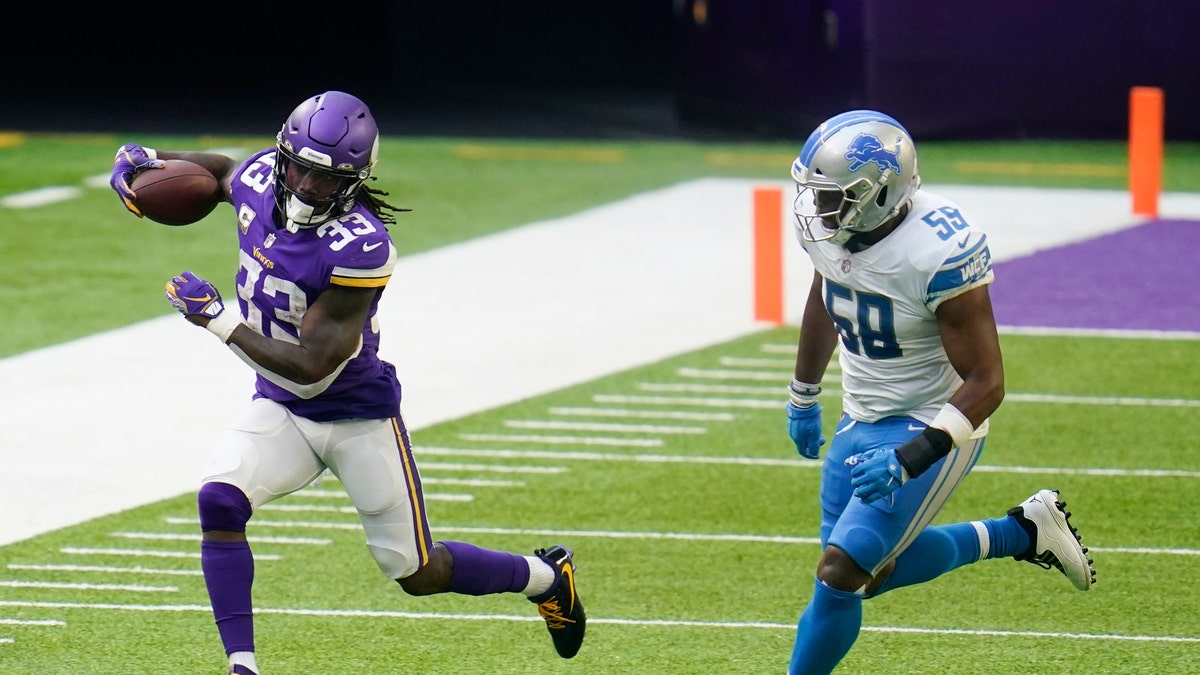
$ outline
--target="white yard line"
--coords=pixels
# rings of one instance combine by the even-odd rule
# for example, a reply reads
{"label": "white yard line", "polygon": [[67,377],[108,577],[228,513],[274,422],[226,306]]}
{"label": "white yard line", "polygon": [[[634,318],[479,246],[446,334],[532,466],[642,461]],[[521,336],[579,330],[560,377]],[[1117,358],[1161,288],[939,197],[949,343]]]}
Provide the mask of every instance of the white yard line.
{"label": "white yard line", "polygon": [[[411,428],[417,429],[749,334],[767,326],[753,321],[751,193],[766,181],[704,179],[657,190],[576,214],[400,259],[380,309],[384,357],[395,363],[404,386],[404,413]],[[0,361],[0,447],[4,461],[0,491],[0,545],[195,490],[211,440],[249,400],[252,373],[209,335],[174,316],[165,317]],[[1068,191],[932,186],[980,215],[998,260],[1136,225],[1127,193],[1119,191]],[[786,316],[799,318],[812,268],[789,231],[785,232]],[[1200,215],[1200,195],[1163,195],[1163,217]]]}

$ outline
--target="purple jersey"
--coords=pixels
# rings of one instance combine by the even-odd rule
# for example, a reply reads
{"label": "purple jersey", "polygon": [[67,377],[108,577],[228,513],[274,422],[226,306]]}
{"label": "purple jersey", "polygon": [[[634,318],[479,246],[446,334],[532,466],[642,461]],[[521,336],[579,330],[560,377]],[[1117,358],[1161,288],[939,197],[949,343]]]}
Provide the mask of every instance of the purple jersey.
{"label": "purple jersey", "polygon": [[362,347],[326,389],[307,399],[271,381],[260,372],[256,379],[256,396],[277,401],[297,415],[317,421],[357,418],[378,419],[399,416],[400,387],[391,364],[378,359],[379,333],[376,315],[380,296],[392,272],[397,256],[384,223],[358,203],[342,217],[291,233],[275,222],[276,204],[272,189],[276,150],[272,147],[254,154],[239,167],[233,179],[231,192],[239,229],[239,267],[236,277],[238,302],[245,324],[264,336],[297,344],[304,314],[322,292],[334,285],[377,289],[362,334]]}

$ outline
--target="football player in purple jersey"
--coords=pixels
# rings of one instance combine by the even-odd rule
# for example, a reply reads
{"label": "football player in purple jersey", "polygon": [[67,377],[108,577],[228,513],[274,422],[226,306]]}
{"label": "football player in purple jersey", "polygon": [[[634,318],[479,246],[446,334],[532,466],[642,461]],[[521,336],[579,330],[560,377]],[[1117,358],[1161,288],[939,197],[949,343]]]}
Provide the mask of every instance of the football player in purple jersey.
{"label": "football player in purple jersey", "polygon": [[458,541],[433,541],[424,504],[421,480],[400,410],[401,388],[393,366],[377,356],[380,339],[375,310],[398,257],[387,229],[399,209],[382,200],[387,193],[368,186],[379,150],[379,131],[368,107],[358,97],[332,90],[306,99],[287,117],[274,144],[239,162],[217,153],[157,151],[133,143],[122,146],[116,154],[110,183],[128,210],[139,216],[130,186],[136,173],[158,169],[166,159],[186,159],[207,168],[221,184],[223,199],[233,205],[239,241],[236,304],[227,303],[213,284],[185,270],[166,284],[166,297],[191,323],[206,328],[257,373],[255,392],[246,410],[217,441],[198,494],[202,567],[216,624],[229,659],[229,673],[257,675],[251,596],[254,564],[245,526],[257,508],[307,486],[327,470],[337,476],[354,504],[366,536],[366,546],[381,570],[410,595],[522,593],[537,605],[560,657],[573,658],[583,642],[586,614],[576,593],[572,552],[558,544],[526,556],[485,549]]}
{"label": "football player in purple jersey", "polygon": [[788,673],[806,675],[831,672],[851,648],[861,628],[863,600],[897,588],[923,583],[956,568],[982,559],[1011,557],[1061,571],[1080,591],[1091,587],[1095,571],[1055,490],[1041,490],[1000,518],[933,526],[932,520],[978,460],[988,429],[988,420],[1005,396],[1003,364],[988,288],[994,276],[986,236],[960,206],[921,188],[913,139],[895,119],[871,110],[855,110],[832,117],[812,132],[793,164],[797,237],[816,268],[800,326],[795,369],[786,407],[790,435],[800,455],[816,460],[825,441],[818,396],[831,357],[838,346],[843,408],[823,465],[820,490],[822,555],[817,565],[813,595],[799,622]]}

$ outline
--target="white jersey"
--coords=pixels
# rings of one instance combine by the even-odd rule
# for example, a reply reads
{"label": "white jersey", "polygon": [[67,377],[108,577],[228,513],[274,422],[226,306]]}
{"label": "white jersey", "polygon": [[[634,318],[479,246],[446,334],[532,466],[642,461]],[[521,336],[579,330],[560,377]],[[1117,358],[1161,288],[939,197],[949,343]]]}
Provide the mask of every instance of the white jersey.
{"label": "white jersey", "polygon": [[[841,337],[839,360],[844,390],[843,409],[852,419],[868,422],[899,415],[909,415],[929,424],[962,382],[948,360],[939,335],[935,312],[941,302],[994,280],[986,235],[973,227],[957,203],[919,189],[906,217],[894,231],[862,252],[852,253],[842,246],[828,242],[807,242],[797,226],[797,235],[818,272],[824,277],[824,303]],[[987,433],[985,422],[975,435]]]}

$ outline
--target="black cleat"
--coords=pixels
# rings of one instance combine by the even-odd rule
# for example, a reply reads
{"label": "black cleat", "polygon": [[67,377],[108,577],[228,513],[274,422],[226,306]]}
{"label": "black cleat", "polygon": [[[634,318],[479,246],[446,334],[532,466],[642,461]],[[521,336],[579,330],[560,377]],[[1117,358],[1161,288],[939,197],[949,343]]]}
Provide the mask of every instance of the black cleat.
{"label": "black cleat", "polygon": [[533,553],[555,569],[557,580],[548,592],[530,598],[538,607],[539,613],[545,620],[555,648],[561,658],[570,659],[577,654],[582,644],[585,633],[586,615],[583,606],[576,593],[574,577],[575,568],[572,558],[573,552],[559,545],[555,545],[548,549],[538,549]]}

